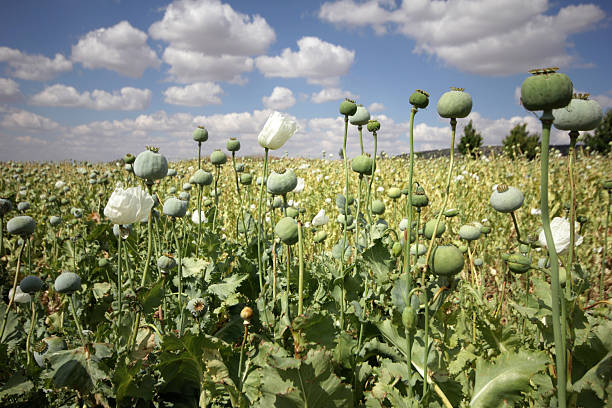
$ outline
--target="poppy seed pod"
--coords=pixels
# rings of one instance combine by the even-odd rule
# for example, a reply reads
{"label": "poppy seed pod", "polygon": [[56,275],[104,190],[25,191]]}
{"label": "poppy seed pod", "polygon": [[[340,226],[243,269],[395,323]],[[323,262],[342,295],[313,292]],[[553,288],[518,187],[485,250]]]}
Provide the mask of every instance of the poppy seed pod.
{"label": "poppy seed pod", "polygon": [[252,174],[248,173],[245,173],[240,175],[240,183],[244,185],[248,185],[252,184],[253,177]]}
{"label": "poppy seed pod", "polygon": [[368,121],[367,127],[368,131],[372,132],[376,132],[381,129],[380,128],[381,126],[379,121],[375,119]]}
{"label": "poppy seed pod", "polygon": [[192,184],[190,183],[184,183],[182,186],[183,191],[190,191],[192,188]]}
{"label": "poppy seed pod", "polygon": [[163,208],[163,214],[174,217],[185,217],[188,207],[188,202],[173,197],[169,197],[164,203]]}
{"label": "poppy seed pod", "polygon": [[195,184],[199,186],[204,186],[209,185],[213,182],[213,178],[212,174],[202,169],[198,169],[190,178],[189,181],[190,183]]}
{"label": "poppy seed pod", "polygon": [[0,217],[2,217],[12,210],[12,204],[10,200],[6,199],[0,199]]}
{"label": "poppy seed pod", "polygon": [[52,216],[49,218],[49,222],[51,226],[58,226],[61,222],[62,221],[61,217],[57,216]]}
{"label": "poppy seed pod", "polygon": [[285,217],[279,220],[274,229],[274,231],[281,241],[287,245],[292,245],[298,242],[298,229],[297,222],[293,218]]}
{"label": "poppy seed pod", "polygon": [[371,205],[371,209],[372,213],[378,215],[382,215],[385,211],[385,205],[383,201],[377,199],[373,201]]}
{"label": "poppy seed pod", "polygon": [[351,162],[352,170],[357,173],[364,175],[371,175],[373,166],[374,166],[374,162],[372,158],[365,154],[354,157]]}
{"label": "poppy seed pod", "polygon": [[444,93],[439,100],[437,106],[438,114],[444,118],[464,118],[468,116],[472,109],[472,98],[468,93],[464,92],[464,88],[457,88],[451,87],[451,91]]}
{"label": "poppy seed pod", "polygon": [[236,172],[240,173],[244,172],[245,168],[244,164],[242,163],[237,163],[235,167]]}
{"label": "poppy seed pod", "polygon": [[511,254],[506,261],[508,265],[509,270],[515,273],[520,274],[527,272],[531,267],[531,259],[524,255],[520,254]]}
{"label": "poppy seed pod", "polygon": [[418,108],[423,109],[427,107],[429,103],[429,94],[426,92],[422,90],[417,89],[415,92],[410,95],[409,99],[409,103],[415,107]]}
{"label": "poppy seed pod", "polygon": [[204,142],[208,140],[208,131],[202,126],[198,126],[195,131],[194,131],[192,136],[194,141],[199,142]]}
{"label": "poppy seed pod", "polygon": [[435,275],[444,276],[452,276],[458,273],[463,269],[464,263],[464,255],[456,246],[452,245],[436,246],[432,253],[429,266],[430,266],[431,270]]}
{"label": "poppy seed pod", "polygon": [[526,109],[531,111],[548,110],[563,108],[569,104],[572,98],[573,90],[573,85],[570,79],[567,75],[556,72],[559,68],[542,68],[528,71],[533,75],[524,80],[521,86],[521,102]]}
{"label": "poppy seed pod", "polygon": [[22,212],[27,210],[31,207],[30,206],[29,202],[25,201],[17,203],[17,207],[18,211]]}
{"label": "poppy seed pod", "polygon": [[392,253],[394,257],[398,257],[401,254],[402,250],[402,246],[399,242],[395,242],[392,247]]}
{"label": "poppy seed pod", "polygon": [[274,171],[268,176],[266,185],[268,193],[275,195],[284,195],[294,190],[297,185],[298,180],[293,170],[291,169],[286,169],[278,173]]}
{"label": "poppy seed pod", "polygon": [[461,238],[465,240],[470,241],[478,239],[481,235],[481,231],[480,226],[473,224],[465,224],[467,225],[462,225],[459,230],[458,233]]}
{"label": "poppy seed pod", "polygon": [[34,231],[36,224],[32,217],[26,216],[17,216],[10,219],[7,223],[7,230],[9,234],[22,236],[31,235]]}
{"label": "poppy seed pod", "polygon": [[316,233],[314,237],[314,242],[317,243],[323,242],[327,237],[328,235],[326,231],[321,230]]}
{"label": "poppy seed pod", "polygon": [[33,356],[38,365],[42,368],[45,367],[47,356],[53,353],[67,349],[67,344],[65,340],[59,337],[55,336],[51,336],[46,338],[45,338],[36,344],[33,349]]}
{"label": "poppy seed pod", "polygon": [[404,309],[402,313],[402,322],[404,326],[404,328],[408,331],[412,331],[416,329],[416,321],[417,315],[414,309],[409,305],[404,308]]}
{"label": "poppy seed pod", "polygon": [[419,208],[428,206],[428,198],[423,187],[422,186],[418,186],[412,196],[411,199],[412,206]]}
{"label": "poppy seed pod", "polygon": [[181,191],[178,196],[179,199],[183,201],[188,202],[190,199],[190,195],[189,193],[185,191]]}
{"label": "poppy seed pod", "polygon": [[288,139],[297,131],[297,122],[288,116],[277,111],[275,111],[270,116],[258,136],[258,142],[261,147],[272,150],[276,150],[283,146]]}
{"label": "poppy seed pod", "polygon": [[227,157],[221,150],[217,149],[211,153],[210,158],[211,163],[216,166],[220,166],[226,163],[227,161]]}
{"label": "poppy seed pod", "polygon": [[133,164],[136,158],[135,156],[130,153],[127,153],[124,157],[123,159],[126,164]]}
{"label": "poppy seed pod", "polygon": [[392,187],[387,190],[387,196],[395,200],[401,197],[402,194],[400,189],[396,187]]}
{"label": "poppy seed pod", "polygon": [[241,318],[246,321],[250,321],[252,318],[254,313],[251,307],[246,306],[241,310],[240,315]]}
{"label": "poppy seed pod", "polygon": [[[433,235],[434,231],[434,227],[437,219],[433,219],[428,221],[425,225],[424,230],[424,235],[427,239],[431,239]],[[444,222],[440,221],[436,232],[436,237],[441,237],[444,232],[446,231],[446,227]]]}
{"label": "poppy seed pod", "polygon": [[70,272],[62,272],[56,279],[54,285],[56,292],[61,293],[67,294],[71,294],[81,289],[81,278],[76,273]]}
{"label": "poppy seed pod", "polygon": [[153,150],[147,150],[139,154],[134,161],[133,168],[134,174],[138,177],[146,180],[149,182],[164,178],[168,172],[168,163],[166,158],[155,149]]}
{"label": "poppy seed pod", "polygon": [[358,105],[355,113],[349,117],[349,122],[353,125],[358,126],[362,126],[367,125],[369,120],[370,120],[370,114],[367,109],[360,104],[361,105]]}
{"label": "poppy seed pod", "polygon": [[589,94],[574,94],[573,98],[567,106],[553,111],[554,120],[553,124],[558,130],[575,131],[587,131],[595,129],[599,124],[603,118],[603,114],[601,106],[597,101],[588,99]]}
{"label": "poppy seed pod", "polygon": [[235,152],[239,150],[240,150],[241,144],[240,146],[240,141],[235,138],[231,138],[227,141],[226,146],[227,150],[231,152]]}
{"label": "poppy seed pod", "polygon": [[288,217],[294,218],[294,219],[298,217],[299,214],[299,210],[293,207],[289,207],[286,209],[286,213]]}
{"label": "poppy seed pod", "polygon": [[24,293],[32,294],[41,290],[42,290],[44,284],[42,280],[37,276],[31,275],[23,278],[21,281],[19,286]]}
{"label": "poppy seed pod", "polygon": [[177,171],[174,169],[168,169],[167,174],[168,177],[173,177],[177,175]]}
{"label": "poppy seed pod", "polygon": [[355,114],[357,110],[357,106],[355,102],[353,100],[346,98],[345,100],[341,102],[339,110],[341,115],[350,116],[355,115]]}
{"label": "poppy seed pod", "polygon": [[503,213],[509,213],[515,211],[521,207],[524,201],[524,195],[520,190],[514,187],[503,184],[499,184],[490,197],[490,205],[497,211]]}

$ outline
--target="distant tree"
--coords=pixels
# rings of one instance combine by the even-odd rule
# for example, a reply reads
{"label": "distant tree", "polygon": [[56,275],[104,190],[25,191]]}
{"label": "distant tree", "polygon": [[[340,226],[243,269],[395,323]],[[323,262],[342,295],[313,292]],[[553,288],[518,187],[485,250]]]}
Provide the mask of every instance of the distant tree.
{"label": "distant tree", "polygon": [[478,153],[479,150],[482,145],[482,137],[481,133],[476,131],[476,130],[473,126],[472,120],[464,127],[464,133],[460,140],[458,147],[460,153],[465,156],[470,156],[475,157]]}
{"label": "distant tree", "polygon": [[589,133],[584,134],[583,138],[585,146],[588,146],[592,152],[597,152],[601,154],[607,154],[611,151],[612,133],[612,108],[606,112],[606,113],[601,123],[594,131],[593,136]]}
{"label": "distant tree", "polygon": [[506,137],[502,140],[504,152],[512,157],[515,157],[523,155],[530,160],[534,159],[536,155],[536,148],[539,144],[539,134],[530,134],[526,129],[527,123],[523,123],[515,126]]}
{"label": "distant tree", "polygon": [[343,161],[344,157],[343,148],[340,148],[338,154],[341,160],[342,159]]}

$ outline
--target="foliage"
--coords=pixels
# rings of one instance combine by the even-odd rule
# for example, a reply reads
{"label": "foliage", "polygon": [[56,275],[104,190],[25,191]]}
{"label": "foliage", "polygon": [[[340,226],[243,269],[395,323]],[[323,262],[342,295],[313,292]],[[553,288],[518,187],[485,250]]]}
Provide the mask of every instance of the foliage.
{"label": "foliage", "polygon": [[519,156],[524,156],[529,160],[533,160],[536,156],[540,136],[536,134],[530,134],[526,129],[527,123],[517,124],[502,141],[504,152],[511,157],[515,158]]}
{"label": "foliage", "polygon": [[602,121],[596,129],[595,129],[593,134],[587,133],[583,135],[583,141],[585,146],[589,147],[592,152],[596,152],[605,155],[611,151],[612,147],[612,108],[605,113]]}
{"label": "foliage", "polygon": [[481,148],[483,139],[481,133],[476,130],[473,126],[472,120],[464,127],[464,133],[457,147],[459,151],[462,155],[467,156],[476,157],[480,148]]}

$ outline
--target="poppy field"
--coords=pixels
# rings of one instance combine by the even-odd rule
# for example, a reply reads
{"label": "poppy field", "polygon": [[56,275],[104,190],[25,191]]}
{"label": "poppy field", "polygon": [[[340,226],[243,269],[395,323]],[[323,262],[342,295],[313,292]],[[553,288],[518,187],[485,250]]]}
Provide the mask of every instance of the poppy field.
{"label": "poppy field", "polygon": [[[452,130],[450,157],[427,159],[414,156],[381,157],[376,147],[386,128],[361,105],[345,99],[338,109],[344,120],[342,159],[279,158],[277,152],[298,129],[295,120],[274,111],[258,136],[262,157],[242,157],[239,139],[228,139],[225,151],[207,149],[207,124],[193,130],[193,159],[168,163],[163,151],[149,146],[111,163],[0,163],[0,288],[0,407],[481,407],[604,407],[610,404],[612,370],[611,273],[608,241],[612,187],[610,156],[590,155],[577,143],[580,132],[591,130],[602,120],[601,107],[583,95],[575,95],[569,78],[553,69],[534,70],[521,87],[522,106],[537,113],[542,122],[542,145],[534,160],[504,155],[457,156],[454,152],[457,119],[470,115],[473,98],[461,88],[453,88],[435,100],[419,89],[410,96],[410,137],[420,109],[436,109]],[[551,126],[569,132],[570,152],[567,157],[548,148]],[[374,151],[346,152],[348,139],[373,140]]]}

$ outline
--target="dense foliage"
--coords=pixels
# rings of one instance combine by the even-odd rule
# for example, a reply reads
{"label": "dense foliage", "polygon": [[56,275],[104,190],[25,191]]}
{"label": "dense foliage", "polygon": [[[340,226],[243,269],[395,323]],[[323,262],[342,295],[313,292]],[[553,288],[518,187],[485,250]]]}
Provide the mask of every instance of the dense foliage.
{"label": "dense foliage", "polygon": [[464,133],[460,140],[460,142],[457,147],[460,153],[465,156],[476,157],[477,154],[482,145],[482,137],[481,133],[476,130],[473,125],[472,120],[470,120],[468,124],[464,127]]}
{"label": "dense foliage", "polygon": [[540,136],[536,134],[530,134],[526,129],[527,123],[517,124],[513,129],[511,129],[509,134],[505,136],[502,142],[504,152],[511,157],[518,157],[523,156],[532,161],[536,156],[539,143]]}
{"label": "dense foliage", "polygon": [[607,111],[602,121],[596,129],[595,129],[593,134],[587,132],[583,137],[584,145],[588,147],[593,152],[597,152],[604,155],[609,153],[612,148],[612,109]]}

